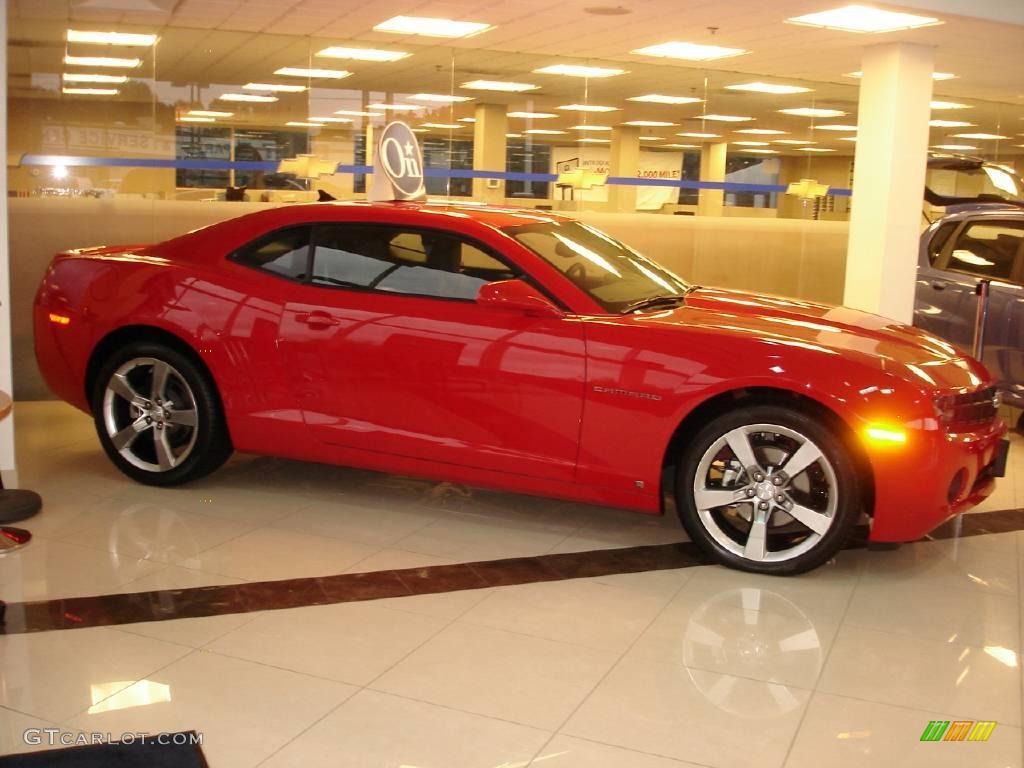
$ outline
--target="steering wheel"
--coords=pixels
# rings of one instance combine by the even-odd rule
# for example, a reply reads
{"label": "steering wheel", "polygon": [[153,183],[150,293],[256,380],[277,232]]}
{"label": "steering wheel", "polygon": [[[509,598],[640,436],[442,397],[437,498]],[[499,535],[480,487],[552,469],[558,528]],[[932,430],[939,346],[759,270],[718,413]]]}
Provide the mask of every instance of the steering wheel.
{"label": "steering wheel", "polygon": [[578,285],[582,284],[586,279],[586,271],[584,266],[578,262],[574,262],[567,270],[565,274],[571,281]]}

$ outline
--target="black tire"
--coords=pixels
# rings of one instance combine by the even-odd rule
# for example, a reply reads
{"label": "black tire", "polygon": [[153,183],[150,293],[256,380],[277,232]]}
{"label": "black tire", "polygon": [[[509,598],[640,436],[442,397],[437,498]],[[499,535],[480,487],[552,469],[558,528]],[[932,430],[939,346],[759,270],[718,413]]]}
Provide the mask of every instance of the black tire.
{"label": "black tire", "polygon": [[94,384],[91,402],[95,426],[102,446],[113,463],[128,477],[146,485],[171,486],[196,480],[216,470],[229,458],[233,449],[216,389],[208,374],[187,355],[159,343],[137,342],[118,349],[100,368]]}
{"label": "black tire", "polygon": [[[750,405],[714,418],[694,435],[680,460],[676,485],[676,501],[681,521],[694,543],[720,563],[743,571],[779,575],[797,574],[816,568],[832,558],[843,547],[863,508],[857,465],[832,423],[795,409],[773,405]],[[738,458],[745,440],[755,464],[751,468]],[[789,467],[799,470],[791,476],[785,469],[791,457],[797,458]],[[798,466],[817,455],[803,470]]]}

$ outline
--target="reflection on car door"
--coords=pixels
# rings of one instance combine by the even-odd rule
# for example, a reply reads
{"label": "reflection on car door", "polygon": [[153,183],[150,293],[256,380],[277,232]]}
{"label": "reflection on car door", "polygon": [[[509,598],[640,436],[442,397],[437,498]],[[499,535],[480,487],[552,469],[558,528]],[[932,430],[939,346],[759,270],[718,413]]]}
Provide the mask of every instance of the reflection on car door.
{"label": "reflection on car door", "polygon": [[977,302],[976,289],[980,278],[991,280],[989,311],[986,327],[983,361],[1006,391],[1024,393],[1024,289],[1021,284],[1023,275],[1024,221],[986,217],[964,222],[947,222],[935,231],[922,255],[915,305],[915,325],[946,339],[968,352],[972,349]]}
{"label": "reflection on car door", "polygon": [[334,224],[317,226],[311,280],[295,286],[284,313],[281,341],[309,431],[319,441],[358,449],[568,481],[575,473],[583,398],[584,348],[581,323],[572,318],[534,317],[514,311],[478,306],[473,300],[485,282],[514,278],[513,269],[480,248],[445,233],[356,224]]}

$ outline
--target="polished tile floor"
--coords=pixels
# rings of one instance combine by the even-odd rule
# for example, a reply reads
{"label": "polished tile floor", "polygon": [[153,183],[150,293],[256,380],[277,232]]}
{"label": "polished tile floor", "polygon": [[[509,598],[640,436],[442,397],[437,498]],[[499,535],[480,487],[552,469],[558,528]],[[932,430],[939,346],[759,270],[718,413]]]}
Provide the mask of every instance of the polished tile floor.
{"label": "polished tile floor", "polygon": [[[361,768],[593,768],[951,766],[1022,767],[1021,589],[1024,532],[1013,532],[905,546],[896,552],[843,551],[832,564],[799,578],[771,579],[702,566],[197,618],[0,636],[0,754],[43,748],[25,743],[25,730],[49,728],[77,735],[199,730],[211,768],[354,766]],[[98,447],[88,418],[58,403],[18,403],[16,421],[22,484],[44,495],[45,511],[27,524],[36,536],[27,549],[0,557],[0,598],[12,603],[270,581],[685,541],[676,520],[257,457],[237,457],[216,475],[187,488],[160,491],[132,484],[113,470]],[[931,720],[982,720],[998,722],[987,743],[919,741]],[[1024,440],[1017,439],[1008,475],[982,511],[1024,508]]]}

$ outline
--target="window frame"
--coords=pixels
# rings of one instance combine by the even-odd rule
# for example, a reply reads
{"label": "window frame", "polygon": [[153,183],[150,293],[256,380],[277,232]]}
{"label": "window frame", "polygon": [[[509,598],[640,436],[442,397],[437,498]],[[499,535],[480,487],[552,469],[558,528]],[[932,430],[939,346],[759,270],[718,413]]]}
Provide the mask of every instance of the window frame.
{"label": "window frame", "polygon": [[[969,277],[975,280],[988,280],[995,282],[1020,286],[1024,284],[1024,219],[1003,219],[988,216],[974,219],[964,219],[947,239],[942,248],[941,255],[937,257],[933,266],[939,270]],[[1007,226],[1021,231],[1021,237],[1018,245],[1009,277],[997,277],[981,275],[975,272],[953,266],[952,254],[959,240],[974,225]]]}

